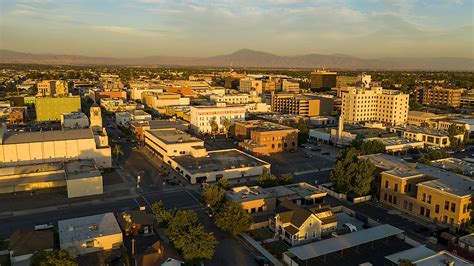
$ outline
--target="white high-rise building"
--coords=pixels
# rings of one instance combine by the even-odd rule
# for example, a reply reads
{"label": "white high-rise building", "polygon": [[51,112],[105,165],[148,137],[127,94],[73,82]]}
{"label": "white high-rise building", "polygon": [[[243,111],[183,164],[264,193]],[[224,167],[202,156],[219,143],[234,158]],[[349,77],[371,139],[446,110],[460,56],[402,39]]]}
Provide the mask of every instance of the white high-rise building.
{"label": "white high-rise building", "polygon": [[353,122],[376,121],[393,125],[401,125],[407,123],[409,104],[409,95],[395,90],[386,90],[381,87],[372,87],[371,89],[351,87],[346,90],[346,92],[342,93],[342,104],[341,108],[344,121]]}

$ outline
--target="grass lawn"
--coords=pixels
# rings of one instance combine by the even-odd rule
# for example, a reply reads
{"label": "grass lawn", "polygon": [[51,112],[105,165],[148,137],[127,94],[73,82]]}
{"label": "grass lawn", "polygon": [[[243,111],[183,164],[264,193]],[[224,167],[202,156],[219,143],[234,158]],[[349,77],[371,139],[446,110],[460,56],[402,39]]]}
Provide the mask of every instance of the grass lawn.
{"label": "grass lawn", "polygon": [[249,235],[257,241],[262,241],[274,237],[274,232],[267,228],[261,228],[250,231],[249,230]]}
{"label": "grass lawn", "polygon": [[289,246],[288,244],[281,240],[277,241],[263,244],[264,248],[268,250],[268,251],[279,259],[282,259],[282,253],[288,250]]}

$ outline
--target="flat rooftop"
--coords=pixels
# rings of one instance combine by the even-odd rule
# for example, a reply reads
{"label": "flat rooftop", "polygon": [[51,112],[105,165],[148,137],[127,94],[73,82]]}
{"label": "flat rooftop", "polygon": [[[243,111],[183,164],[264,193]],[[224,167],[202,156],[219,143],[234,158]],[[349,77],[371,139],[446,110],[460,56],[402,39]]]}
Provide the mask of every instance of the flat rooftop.
{"label": "flat rooftop", "polygon": [[386,146],[406,145],[414,144],[418,143],[423,144],[423,142],[421,141],[410,141],[410,140],[398,137],[387,137],[383,138],[379,137],[373,137],[375,138],[370,138],[364,139],[368,141],[373,140],[381,141],[379,142],[383,143]]}
{"label": "flat rooftop", "polygon": [[184,131],[172,129],[157,129],[155,130],[148,130],[149,133],[163,142],[167,144],[188,143],[194,143],[198,144],[198,143],[202,144],[203,147],[203,140],[200,139],[192,136]]}
{"label": "flat rooftop", "polygon": [[406,259],[412,262],[434,255],[436,252],[430,249],[423,245],[422,245],[409,249],[384,257],[388,260],[398,265],[400,259]]}
{"label": "flat rooftop", "polygon": [[85,129],[81,129],[59,130],[50,131],[28,132],[7,132],[4,136],[3,145],[8,144],[13,144],[30,143],[37,142],[58,141],[65,140],[88,139],[92,139],[94,138],[92,130],[89,128]]}
{"label": "flat rooftop", "polygon": [[79,160],[68,162],[64,167],[66,174],[67,179],[69,180],[87,178],[93,177],[101,175],[101,172],[100,172],[92,159],[87,159],[89,160]]}
{"label": "flat rooftop", "polygon": [[243,124],[247,126],[251,126],[252,130],[264,132],[267,131],[288,130],[297,130],[297,129],[287,126],[271,122],[260,120],[248,120],[250,121],[245,121],[237,122],[235,123]]}
{"label": "flat rooftop", "polygon": [[357,157],[360,159],[365,159],[370,160],[373,164],[374,162],[375,166],[381,169],[387,170],[400,169],[404,169],[408,170],[413,169],[413,166],[409,163],[398,157],[389,155],[387,154],[380,153],[378,154],[364,155]]}
{"label": "flat rooftop", "polygon": [[423,127],[409,126],[406,126],[402,127],[391,127],[397,130],[402,131],[414,133],[418,133],[430,135],[439,136],[448,136],[449,134],[447,131],[434,129],[430,128]]}
{"label": "flat rooftop", "polygon": [[467,235],[459,238],[459,241],[464,243],[472,247],[474,247],[474,233],[469,234],[471,235]]}
{"label": "flat rooftop", "polygon": [[183,120],[177,119],[163,119],[159,120],[141,121],[134,121],[130,123],[135,127],[144,126],[150,126],[150,129],[159,129],[170,128],[174,128],[177,126],[189,126],[189,123]]}
{"label": "flat rooftop", "polygon": [[88,118],[85,113],[79,112],[72,112],[74,113],[63,114],[64,119],[88,119]]}
{"label": "flat rooftop", "polygon": [[84,241],[98,237],[119,234],[123,234],[116,219],[113,212],[107,213],[70,219],[58,221],[58,228],[60,241],[60,245],[65,243],[76,242],[82,243]]}
{"label": "flat rooftop", "polygon": [[193,174],[211,172],[218,171],[236,169],[240,168],[261,166],[270,164],[264,161],[236,149],[227,149],[229,150],[210,151],[207,156],[201,157],[194,157],[190,155],[179,156],[174,158],[175,161],[189,172]]}
{"label": "flat rooftop", "polygon": [[423,266],[444,265],[449,265],[446,263],[451,261],[454,262],[453,265],[458,266],[472,266],[472,262],[470,262],[464,259],[454,255],[447,251],[441,251],[431,256],[415,261],[413,261],[414,264],[418,266]]}
{"label": "flat rooftop", "polygon": [[457,158],[443,158],[445,159],[434,160],[436,161],[431,161],[431,165],[436,167],[450,170],[454,169],[458,169],[462,170],[464,174],[470,175],[474,175],[474,164]]}
{"label": "flat rooftop", "polygon": [[412,116],[427,118],[436,118],[441,117],[443,116],[432,113],[419,111],[418,111],[409,111],[408,114],[409,117]]}
{"label": "flat rooftop", "polygon": [[258,186],[241,186],[239,187],[235,187],[228,191],[226,191],[226,196],[235,202],[243,202],[267,198],[273,196],[267,192],[262,188]]}

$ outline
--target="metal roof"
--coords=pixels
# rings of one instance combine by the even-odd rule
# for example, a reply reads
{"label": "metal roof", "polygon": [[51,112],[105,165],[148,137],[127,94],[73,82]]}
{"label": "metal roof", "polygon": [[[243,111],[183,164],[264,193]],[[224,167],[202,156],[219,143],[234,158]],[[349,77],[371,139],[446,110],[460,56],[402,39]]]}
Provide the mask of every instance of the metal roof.
{"label": "metal roof", "polygon": [[344,235],[296,247],[290,248],[289,251],[301,260],[307,260],[342,250],[357,246],[374,241],[397,235],[403,233],[404,231],[388,224],[384,224],[382,225],[370,228]]}

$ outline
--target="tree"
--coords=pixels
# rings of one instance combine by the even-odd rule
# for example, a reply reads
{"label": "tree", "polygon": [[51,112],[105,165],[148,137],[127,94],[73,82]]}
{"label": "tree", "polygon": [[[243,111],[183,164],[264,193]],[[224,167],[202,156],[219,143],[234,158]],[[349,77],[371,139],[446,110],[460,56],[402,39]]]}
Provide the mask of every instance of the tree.
{"label": "tree", "polygon": [[287,174],[282,176],[281,176],[278,181],[279,185],[286,185],[291,184],[294,178],[293,175],[289,174]]}
{"label": "tree", "polygon": [[152,211],[156,218],[159,225],[160,224],[162,226],[167,226],[170,222],[172,220],[173,216],[172,212],[169,211],[165,209],[165,207],[162,201],[157,201],[159,202],[154,202],[152,205]]}
{"label": "tree", "polygon": [[218,125],[215,117],[213,117],[210,122],[211,130],[212,133],[215,140],[215,137],[219,130],[219,126]]}
{"label": "tree", "polygon": [[236,202],[226,202],[220,212],[215,216],[215,222],[218,227],[224,231],[231,233],[234,237],[249,230],[250,227],[253,222],[251,215],[243,209],[241,204]]}
{"label": "tree", "polygon": [[51,251],[41,251],[37,253],[35,253],[31,259],[31,265],[34,266],[55,266],[59,265],[64,266],[74,266],[79,264],[76,261],[76,257],[73,255],[63,250],[55,250]]}
{"label": "tree", "polygon": [[415,264],[413,264],[410,260],[406,259],[399,259],[398,264],[400,266],[415,266]]}
{"label": "tree", "polygon": [[231,123],[231,122],[226,116],[223,121],[223,125],[225,132],[226,138],[228,138],[228,134],[230,129]]}
{"label": "tree", "polygon": [[372,181],[374,180],[374,173],[376,169],[373,163],[367,160],[357,160],[356,169],[354,176],[352,187],[352,192],[358,195],[366,195],[370,192],[371,188]]}
{"label": "tree", "polygon": [[377,140],[363,141],[362,139],[356,138],[351,143],[352,147],[358,150],[360,155],[367,155],[372,154],[381,153],[385,152],[385,145],[381,142]]}
{"label": "tree", "polygon": [[299,144],[303,144],[306,143],[309,136],[309,129],[307,124],[301,121],[298,123],[296,128],[299,130],[298,135],[298,142]]}
{"label": "tree", "polygon": [[458,137],[460,135],[464,135],[466,130],[465,129],[464,127],[456,125],[457,124],[451,124],[448,128],[448,130],[450,145],[453,148],[457,148],[462,146],[463,144]]}
{"label": "tree", "polygon": [[278,184],[278,181],[276,177],[269,172],[265,170],[263,173],[258,176],[257,181],[257,185],[258,185],[264,188],[275,186]]}
{"label": "tree", "polygon": [[221,187],[217,185],[212,185],[205,187],[201,195],[204,200],[210,208],[214,211],[216,211],[224,201],[225,199],[225,190]]}
{"label": "tree", "polygon": [[224,178],[222,178],[217,181],[217,185],[225,190],[229,189],[230,187],[230,185],[228,179]]}
{"label": "tree", "polygon": [[120,145],[117,143],[115,143],[113,147],[112,152],[117,159],[118,160],[121,158],[119,157],[124,155],[121,145]]}
{"label": "tree", "polygon": [[427,155],[420,157],[417,162],[420,163],[426,164],[430,164],[432,162],[430,161],[437,160],[447,158],[449,157],[449,154],[442,150],[433,150],[435,151],[430,151]]}
{"label": "tree", "polygon": [[194,212],[187,210],[177,210],[170,222],[166,231],[166,234],[176,248],[181,251],[183,258],[187,261],[191,261],[197,259],[212,259],[217,241],[212,233],[206,233],[203,226],[199,221],[196,214]]}

